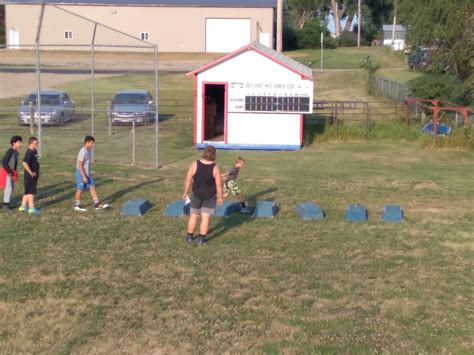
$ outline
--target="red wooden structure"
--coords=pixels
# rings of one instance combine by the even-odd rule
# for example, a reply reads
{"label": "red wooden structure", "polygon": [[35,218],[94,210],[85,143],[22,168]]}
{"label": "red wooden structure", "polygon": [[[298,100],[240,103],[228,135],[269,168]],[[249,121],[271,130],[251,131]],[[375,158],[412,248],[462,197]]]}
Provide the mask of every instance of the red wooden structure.
{"label": "red wooden structure", "polygon": [[457,105],[451,102],[442,102],[441,100],[431,99],[418,99],[416,98],[412,99],[406,98],[404,102],[405,122],[408,127],[409,123],[409,106],[413,105],[429,110],[433,111],[433,133],[436,140],[437,134],[438,119],[440,111],[446,111],[457,112],[463,115],[464,127],[467,128],[469,115],[472,111],[469,107],[465,107]]}

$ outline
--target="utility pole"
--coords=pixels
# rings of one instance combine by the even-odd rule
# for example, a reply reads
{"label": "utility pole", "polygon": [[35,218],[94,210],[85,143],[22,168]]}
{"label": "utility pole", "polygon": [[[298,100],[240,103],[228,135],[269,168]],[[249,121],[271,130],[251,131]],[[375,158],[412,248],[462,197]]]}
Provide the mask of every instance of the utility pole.
{"label": "utility pole", "polygon": [[358,23],[357,40],[357,47],[360,47],[361,31],[361,0],[358,0],[358,16],[357,14],[358,19]]}
{"label": "utility pole", "polygon": [[397,16],[396,17],[397,9],[397,1],[395,0],[394,3],[394,14],[393,19],[392,32],[391,45],[392,49],[395,49],[395,36],[396,32]]}
{"label": "utility pole", "polygon": [[282,53],[282,42],[283,22],[283,0],[278,0],[277,5],[277,38],[276,49],[278,53]]}

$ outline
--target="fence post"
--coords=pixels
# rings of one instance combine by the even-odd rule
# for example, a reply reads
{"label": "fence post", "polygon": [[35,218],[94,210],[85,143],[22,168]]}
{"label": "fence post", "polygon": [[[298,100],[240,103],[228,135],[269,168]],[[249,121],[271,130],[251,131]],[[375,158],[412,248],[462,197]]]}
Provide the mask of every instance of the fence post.
{"label": "fence post", "polygon": [[136,148],[135,133],[135,126],[136,122],[134,121],[132,121],[132,157],[132,166],[135,166]]}
{"label": "fence post", "polygon": [[338,104],[336,101],[335,106],[335,110],[336,126],[336,137],[338,140],[339,134],[339,115],[338,108]]}
{"label": "fence post", "polygon": [[112,108],[111,102],[109,99],[107,102],[107,113],[106,111],[108,126],[108,134],[109,136],[112,135],[112,121],[111,106]]}
{"label": "fence post", "polygon": [[30,134],[33,135],[34,133],[34,112],[33,101],[29,101],[29,106],[30,124]]}

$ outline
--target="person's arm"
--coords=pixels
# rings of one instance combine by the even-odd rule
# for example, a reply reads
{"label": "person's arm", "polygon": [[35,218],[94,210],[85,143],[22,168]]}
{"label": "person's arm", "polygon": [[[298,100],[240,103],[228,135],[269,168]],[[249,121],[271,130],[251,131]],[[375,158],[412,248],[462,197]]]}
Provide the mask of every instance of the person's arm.
{"label": "person's arm", "polygon": [[216,187],[217,195],[217,205],[220,206],[222,205],[223,201],[223,194],[222,183],[221,172],[218,166],[216,165],[215,164],[214,171],[214,175]]}
{"label": "person's arm", "polygon": [[77,164],[79,168],[79,171],[82,177],[82,179],[84,183],[88,183],[88,177],[85,172],[84,167],[84,161],[78,160],[78,162]]}
{"label": "person's arm", "polygon": [[229,172],[224,172],[226,173],[222,173],[221,176],[223,178],[227,177],[228,175],[229,177]]}
{"label": "person's arm", "polygon": [[196,171],[196,162],[193,162],[190,166],[186,175],[184,183],[183,200],[185,200],[188,196],[192,181],[194,175]]}
{"label": "person's arm", "polygon": [[35,177],[36,175],[36,173],[32,171],[29,165],[26,161],[23,161],[22,164],[24,168],[25,172],[26,170],[30,176]]}
{"label": "person's arm", "polygon": [[13,149],[8,149],[4,156],[2,160],[2,165],[3,169],[7,172],[8,175],[12,175],[13,174],[13,170],[11,168],[8,163],[11,158],[13,153]]}

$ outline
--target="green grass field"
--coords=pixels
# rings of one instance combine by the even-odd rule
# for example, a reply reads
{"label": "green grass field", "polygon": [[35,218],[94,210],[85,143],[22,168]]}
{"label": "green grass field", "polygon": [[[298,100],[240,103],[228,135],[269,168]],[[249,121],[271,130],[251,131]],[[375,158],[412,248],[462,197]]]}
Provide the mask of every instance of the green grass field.
{"label": "green grass field", "polygon": [[[183,180],[189,163],[200,156],[192,147],[192,105],[178,114],[170,106],[163,109],[164,119],[160,124],[160,170],[154,169],[153,127],[140,127],[137,131],[139,167],[130,167],[131,137],[129,127],[116,128],[113,135],[108,137],[104,117],[98,114],[95,176],[101,198],[112,205],[112,210],[77,214],[72,209],[74,189],[73,173],[75,158],[84,135],[90,132],[90,121],[45,129],[38,200],[42,213],[39,217],[0,211],[0,353],[254,353],[472,353],[474,347],[473,292],[474,229],[473,208],[474,149],[435,149],[426,145],[415,126],[407,130],[390,116],[367,142],[345,126],[338,141],[329,127],[325,134],[312,136],[301,152],[218,152],[218,164],[227,169],[239,154],[248,160],[238,181],[253,206],[257,200],[275,200],[280,210],[274,219],[261,220],[238,214],[212,221],[208,246],[185,244],[186,218],[168,218],[162,214],[167,204],[181,197]],[[323,100],[374,100],[364,92],[363,71],[356,69],[315,73],[315,98]],[[181,74],[160,75],[160,100],[192,100],[192,81]],[[152,89],[153,79],[141,75],[98,79],[99,102],[105,102],[121,86]],[[4,148],[13,132],[28,137],[29,129],[16,127],[14,112],[0,111],[0,146]],[[147,197],[154,207],[142,217],[121,218],[120,209],[127,200]],[[328,215],[322,222],[301,221],[294,210],[298,202],[316,202]],[[369,209],[368,223],[345,223],[344,210],[349,203],[364,203]],[[383,207],[388,204],[400,204],[407,215],[402,224],[385,224],[379,219]],[[62,85],[78,103],[87,106],[90,81]],[[1,109],[18,106],[18,99],[0,100]],[[386,65],[386,70],[398,71],[397,62]],[[15,202],[21,197],[21,183],[15,189]]]}
{"label": "green grass field", "polygon": [[[157,171],[110,165],[100,161],[95,166],[99,194],[114,207],[103,213],[75,214],[72,210],[73,187],[70,161],[45,159],[42,164],[39,204],[44,212],[38,218],[14,212],[0,217],[0,349],[4,352],[88,353],[219,352],[230,350],[238,352],[441,352],[468,353],[473,350],[472,277],[474,243],[472,211],[474,153],[459,150],[423,151],[418,144],[376,143],[321,143],[299,152],[246,152],[247,164],[238,178],[252,205],[256,200],[275,200],[281,209],[274,220],[257,220],[238,214],[225,219],[213,219],[209,246],[187,246],[184,240],[186,219],[163,217],[164,206],[181,196],[183,176],[189,163],[198,157],[198,153],[179,149],[179,159]],[[296,204],[304,201],[318,202],[328,215],[323,222],[301,221],[294,212]],[[154,206],[145,216],[123,219],[120,215],[120,205],[132,198],[148,198]],[[369,223],[353,224],[343,221],[344,210],[348,203],[364,203],[369,209]],[[379,219],[384,204],[399,203],[407,214],[403,224],[384,224]],[[219,152],[218,161],[224,168],[230,165],[238,152]]]}

